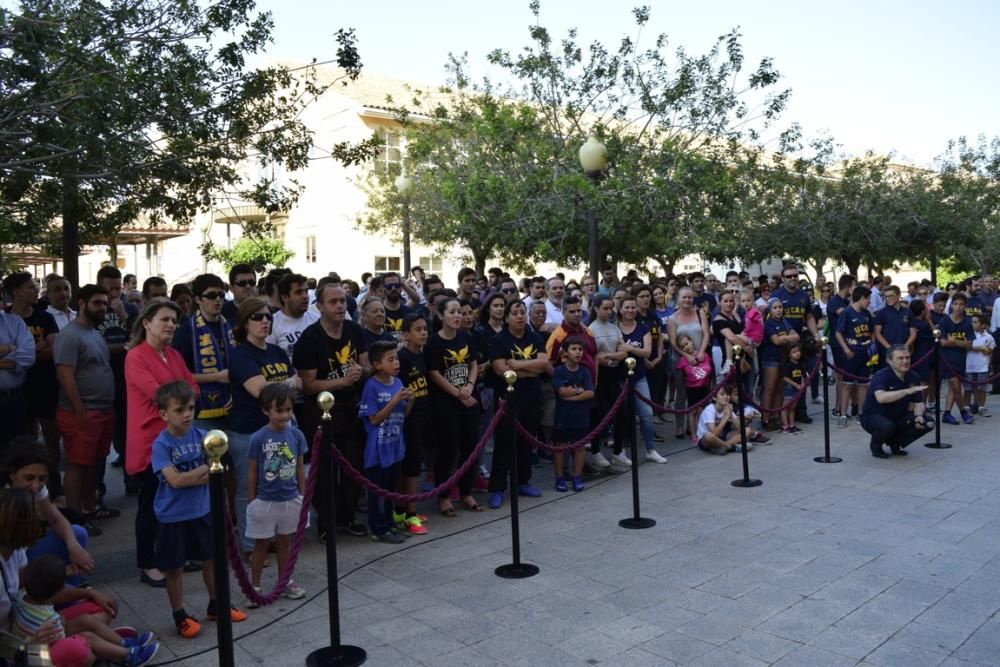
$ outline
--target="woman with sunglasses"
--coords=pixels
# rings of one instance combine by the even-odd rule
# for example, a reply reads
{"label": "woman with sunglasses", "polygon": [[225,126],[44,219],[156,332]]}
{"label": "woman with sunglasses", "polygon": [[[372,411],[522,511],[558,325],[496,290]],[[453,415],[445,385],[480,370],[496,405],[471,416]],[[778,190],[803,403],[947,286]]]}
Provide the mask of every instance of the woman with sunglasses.
{"label": "woman with sunglasses", "polygon": [[260,392],[267,383],[284,382],[297,392],[301,392],[301,382],[284,350],[265,341],[271,332],[272,316],[267,300],[260,297],[250,297],[240,305],[234,335],[238,344],[230,359],[229,376],[232,399],[232,407],[229,414],[229,453],[232,459],[236,480],[235,505],[234,510],[244,553],[252,552],[254,544],[245,537],[246,508],[248,503],[247,466],[247,455],[252,435],[268,423],[268,418],[260,408],[259,399]]}

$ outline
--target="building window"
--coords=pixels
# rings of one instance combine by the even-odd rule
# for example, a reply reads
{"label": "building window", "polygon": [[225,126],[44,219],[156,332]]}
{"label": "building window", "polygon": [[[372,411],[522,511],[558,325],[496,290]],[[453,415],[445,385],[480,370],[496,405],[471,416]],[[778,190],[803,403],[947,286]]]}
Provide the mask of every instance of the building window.
{"label": "building window", "polygon": [[401,162],[400,135],[387,129],[383,129],[379,131],[382,141],[381,151],[376,159],[375,169],[377,173],[383,176],[392,177],[398,176],[401,172]]}
{"label": "building window", "polygon": [[305,255],[307,263],[316,263],[317,257],[316,240],[316,236],[307,236],[305,239]]}
{"label": "building window", "polygon": [[397,256],[375,256],[375,266],[374,270],[376,273],[391,272],[389,271],[398,272],[401,270],[401,258]]}
{"label": "building window", "polygon": [[444,263],[443,258],[436,256],[420,256],[417,264],[424,270],[425,274],[439,274],[443,272],[444,268]]}

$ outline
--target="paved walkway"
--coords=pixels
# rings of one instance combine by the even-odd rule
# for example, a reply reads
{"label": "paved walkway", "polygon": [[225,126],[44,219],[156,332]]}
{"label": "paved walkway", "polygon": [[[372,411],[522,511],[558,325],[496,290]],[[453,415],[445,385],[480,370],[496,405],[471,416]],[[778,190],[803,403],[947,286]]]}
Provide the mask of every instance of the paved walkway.
{"label": "paved walkway", "polygon": [[[742,474],[738,455],[710,456],[692,449],[671,455],[669,465],[642,464],[642,513],[658,522],[652,529],[629,532],[616,524],[631,513],[630,475],[613,475],[595,481],[581,494],[552,492],[549,468],[535,469],[544,497],[522,503],[522,554],[542,569],[534,579],[497,579],[492,569],[511,560],[509,524],[505,512],[461,513],[455,520],[433,515],[429,533],[396,548],[354,538],[341,539],[341,612],[344,640],[366,648],[371,665],[477,666],[482,665],[782,665],[901,665],[1000,665],[1000,462],[996,418],[944,429],[955,449],[938,451],[914,444],[907,458],[872,459],[860,426],[832,430],[834,454],[845,458],[841,464],[817,464],[811,458],[823,452],[820,420],[800,436],[781,435],[750,454],[751,473],[765,484],[749,490],[729,485]],[[237,626],[236,665],[302,665],[308,652],[329,642],[323,547],[312,540],[305,548],[296,579],[310,594],[305,602],[280,601]],[[92,545],[102,569],[94,581],[120,598],[122,622],[155,629],[164,641],[158,664],[217,665],[212,624],[195,640],[180,640],[172,631],[165,592],[139,585],[133,563],[130,513],[113,523]],[[203,612],[206,599],[197,574],[186,577],[188,609]],[[132,508],[134,500],[113,496],[110,504]]]}

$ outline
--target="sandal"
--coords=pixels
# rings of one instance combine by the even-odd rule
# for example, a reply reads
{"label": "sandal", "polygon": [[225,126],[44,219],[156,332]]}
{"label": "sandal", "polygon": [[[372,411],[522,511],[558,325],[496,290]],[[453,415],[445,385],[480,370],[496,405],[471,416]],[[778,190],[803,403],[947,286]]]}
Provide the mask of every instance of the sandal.
{"label": "sandal", "polygon": [[118,518],[121,514],[120,510],[110,508],[103,506],[99,506],[92,512],[82,514],[90,520],[98,520]]}
{"label": "sandal", "polygon": [[445,501],[449,504],[445,506],[439,503],[439,512],[447,518],[457,518],[457,513],[455,507],[451,505],[449,501]]}
{"label": "sandal", "polygon": [[462,508],[468,511],[475,512],[483,512],[484,508],[471,496],[467,496],[464,498],[460,499],[460,504]]}

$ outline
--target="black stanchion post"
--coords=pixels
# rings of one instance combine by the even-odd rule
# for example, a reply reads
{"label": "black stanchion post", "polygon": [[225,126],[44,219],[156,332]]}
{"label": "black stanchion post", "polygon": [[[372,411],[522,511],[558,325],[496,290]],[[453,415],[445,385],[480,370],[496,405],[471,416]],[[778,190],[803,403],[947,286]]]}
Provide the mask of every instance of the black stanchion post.
{"label": "black stanchion post", "polygon": [[529,563],[522,563],[520,559],[519,516],[518,443],[518,438],[515,423],[515,410],[513,405],[514,395],[514,385],[517,379],[516,371],[508,370],[504,374],[504,379],[507,384],[507,413],[506,417],[509,421],[510,435],[510,496],[511,518],[512,550],[513,562],[499,566],[495,569],[495,573],[498,577],[512,579],[525,578],[533,576],[539,573],[539,567]]}
{"label": "black stanchion post", "polygon": [[935,394],[936,397],[934,415],[935,421],[935,433],[934,442],[926,443],[924,447],[935,449],[945,449],[952,448],[952,444],[941,442],[941,419],[940,408],[943,398],[942,396],[940,342],[941,331],[938,329],[933,329],[934,341],[933,364],[935,380],[937,384]]}
{"label": "black stanchion post", "polygon": [[842,458],[830,456],[830,420],[829,391],[829,368],[826,354],[829,343],[829,339],[825,336],[821,338],[822,346],[820,352],[820,362],[822,366],[823,399],[824,409],[824,416],[823,420],[824,434],[824,456],[816,457],[812,460],[822,463],[837,463],[842,462]]}
{"label": "black stanchion post", "polygon": [[621,408],[626,410],[627,425],[626,433],[630,441],[630,447],[632,462],[631,468],[633,516],[619,521],[619,526],[628,529],[646,529],[656,525],[655,520],[640,516],[639,483],[638,468],[639,464],[637,440],[635,430],[635,417],[631,402],[635,399],[632,394],[634,390],[633,382],[636,359],[632,357],[627,357],[624,362],[627,368],[626,389],[626,398]]}
{"label": "black stanchion post", "polygon": [[738,402],[737,406],[741,441],[741,451],[743,471],[743,478],[730,482],[735,487],[754,487],[762,485],[762,481],[758,479],[752,479],[749,475],[748,442],[746,434],[745,401],[743,382],[742,361],[743,351],[741,345],[733,345],[733,360],[736,376]]}
{"label": "black stanchion post", "polygon": [[202,441],[203,448],[209,461],[209,479],[210,501],[213,537],[213,571],[215,583],[215,596],[217,608],[217,634],[219,667],[234,667],[234,649],[232,623],[229,611],[231,606],[228,565],[227,533],[230,529],[226,518],[225,505],[227,501],[224,483],[224,466],[219,461],[228,449],[228,438],[224,431],[212,429],[205,434]]}
{"label": "black stanchion post", "polygon": [[363,664],[367,657],[365,650],[357,646],[341,644],[339,610],[339,591],[336,543],[336,473],[332,450],[333,445],[330,410],[334,407],[334,396],[328,392],[321,392],[317,397],[317,404],[322,412],[322,428],[320,460],[312,465],[324,465],[323,474],[328,480],[327,538],[326,543],[330,640],[330,645],[313,651],[307,656],[306,663],[308,667],[352,667]]}

